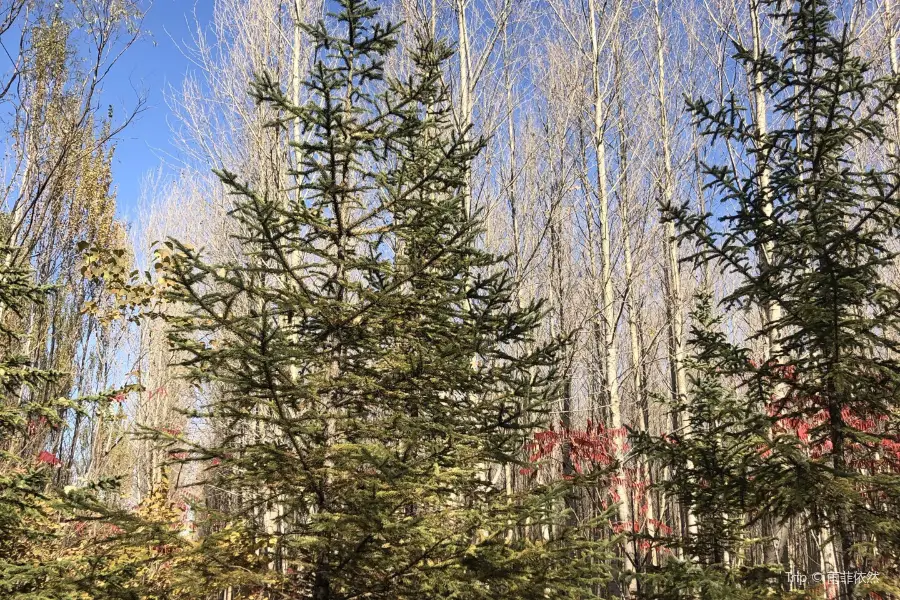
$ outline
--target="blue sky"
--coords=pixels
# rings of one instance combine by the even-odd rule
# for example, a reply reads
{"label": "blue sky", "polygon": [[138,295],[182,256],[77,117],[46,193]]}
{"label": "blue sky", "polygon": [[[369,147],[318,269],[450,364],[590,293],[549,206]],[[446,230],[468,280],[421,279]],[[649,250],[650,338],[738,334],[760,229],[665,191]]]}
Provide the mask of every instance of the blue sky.
{"label": "blue sky", "polygon": [[146,33],[120,60],[110,74],[105,86],[103,104],[112,104],[117,115],[121,116],[134,105],[139,92],[147,97],[147,107],[130,126],[118,136],[113,166],[113,176],[117,192],[119,215],[132,223],[136,215],[142,177],[160,166],[162,157],[172,152],[170,129],[170,116],[163,92],[170,86],[178,87],[191,65],[180,48],[191,43],[197,20],[204,26],[210,21],[213,0],[154,0],[146,15],[143,28]]}

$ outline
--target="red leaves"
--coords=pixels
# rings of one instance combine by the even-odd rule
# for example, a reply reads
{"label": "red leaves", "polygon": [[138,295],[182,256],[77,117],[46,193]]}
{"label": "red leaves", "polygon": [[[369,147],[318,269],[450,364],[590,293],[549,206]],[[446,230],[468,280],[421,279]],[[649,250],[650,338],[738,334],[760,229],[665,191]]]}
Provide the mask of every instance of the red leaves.
{"label": "red leaves", "polygon": [[[538,462],[553,455],[557,448],[567,448],[568,457],[576,473],[582,473],[594,467],[606,467],[614,463],[617,452],[621,454],[628,451],[628,446],[625,440],[627,433],[624,428],[609,429],[600,424],[594,424],[588,420],[585,430],[579,430],[562,428],[559,432],[553,429],[536,432],[531,440],[524,445],[529,455],[529,462]],[[533,469],[524,469],[519,472],[527,471],[529,475]]]}
{"label": "red leaves", "polygon": [[630,521],[628,522],[617,522],[612,524],[612,528],[615,533],[621,533],[627,531],[637,533],[642,529],[641,524],[635,521]]}
{"label": "red leaves", "polygon": [[526,443],[525,448],[531,453],[528,459],[532,462],[536,462],[547,456],[551,455],[563,437],[562,435],[551,429],[534,433],[533,441]]}
{"label": "red leaves", "polygon": [[161,556],[165,556],[173,554],[177,548],[173,545],[169,544],[159,544],[151,546],[151,550],[156,554]]}
{"label": "red leaves", "polygon": [[757,453],[764,459],[769,458],[772,454],[772,449],[768,447],[764,444],[759,444],[756,448]]}
{"label": "red leaves", "polygon": [[[628,452],[627,431],[624,427],[613,429],[589,420],[584,429],[562,428],[558,430],[553,428],[537,432],[533,436],[524,446],[529,462],[536,463],[555,458],[560,472],[564,462],[568,462],[575,473],[580,474],[607,469],[615,463],[617,458]],[[631,472],[623,472],[617,477],[610,477],[610,488],[623,486],[633,490],[641,489],[645,486]],[[536,468],[524,467],[519,470],[521,475],[534,475]],[[559,461],[561,452],[566,452],[568,461]],[[559,472],[558,476],[570,478],[570,474]]]}
{"label": "red leaves", "polygon": [[900,441],[899,441],[886,438],[881,440],[881,445],[884,450],[885,454],[892,454],[895,458],[896,463],[900,465]]}
{"label": "red leaves", "polygon": [[34,435],[47,424],[47,417],[42,416],[37,419],[30,419],[27,424],[27,431],[28,435]]}
{"label": "red leaves", "polygon": [[39,453],[37,457],[37,461],[41,463],[47,464],[51,466],[58,466],[62,464],[58,457],[54,454],[45,450]]}
{"label": "red leaves", "polygon": [[654,526],[656,530],[665,535],[669,535],[672,533],[673,529],[661,521],[654,519],[649,519],[648,523]]}
{"label": "red leaves", "polygon": [[673,435],[667,433],[661,435],[661,439],[666,443],[673,446],[678,445],[679,443],[678,439]]}
{"label": "red leaves", "polygon": [[[568,458],[573,470],[578,474],[593,471],[603,473],[603,492],[597,500],[604,511],[615,503],[634,499],[636,506],[632,522],[611,521],[610,526],[615,533],[639,533],[644,531],[652,535],[670,535],[673,529],[661,521],[647,518],[650,508],[646,492],[649,486],[646,474],[640,466],[625,467],[621,465],[614,471],[606,471],[622,456],[630,450],[627,441],[628,432],[624,427],[609,428],[600,423],[588,421],[583,429],[562,428],[536,432],[524,447],[530,463],[553,462],[558,477],[572,479],[571,475],[562,473],[563,463],[559,458],[564,450],[568,452]],[[641,551],[648,551],[655,547],[659,552],[672,553],[663,546],[654,546],[650,540],[641,540],[640,545]],[[519,472],[524,475],[535,475],[539,467],[521,467]],[[675,436],[667,435],[663,437],[669,444],[678,444]]]}
{"label": "red leaves", "polygon": [[[815,394],[801,398],[791,397],[766,405],[766,412],[773,418],[772,433],[796,436],[796,446],[805,451],[811,459],[826,459],[834,449],[828,433],[831,427],[831,415],[822,398]],[[894,441],[896,437],[886,434],[890,419],[886,414],[861,414],[852,407],[844,405],[840,410],[838,417],[842,427],[861,433],[884,437],[876,443],[862,443],[847,437],[844,450],[849,466],[865,469],[871,472],[900,471],[900,440]],[[769,457],[771,450],[762,454],[763,458]]]}

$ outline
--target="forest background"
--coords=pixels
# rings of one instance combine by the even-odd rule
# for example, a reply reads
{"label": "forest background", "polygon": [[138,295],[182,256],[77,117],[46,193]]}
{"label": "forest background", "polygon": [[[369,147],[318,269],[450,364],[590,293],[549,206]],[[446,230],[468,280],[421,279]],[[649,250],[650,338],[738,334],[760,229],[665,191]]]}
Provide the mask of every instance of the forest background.
{"label": "forest background", "polygon": [[[559,352],[559,386],[539,426],[520,440],[518,461],[486,467],[491,484],[511,495],[556,481],[597,476],[560,504],[578,521],[606,520],[589,534],[609,550],[609,577],[549,597],[757,597],[777,593],[848,598],[854,593],[893,598],[900,536],[896,516],[898,462],[894,311],[862,303],[900,289],[892,235],[896,233],[895,154],[900,126],[900,99],[891,84],[900,74],[900,8],[891,0],[768,2],[751,0],[393,0],[379,3],[379,19],[397,22],[397,51],[386,54],[386,77],[408,76],[421,36],[445,40],[453,51],[441,66],[440,84],[451,100],[449,131],[486,140],[458,186],[464,214],[482,220],[476,246],[503,257],[518,308],[544,303],[532,344],[566,340]],[[151,564],[138,577],[160,597],[176,597],[165,569],[179,568],[180,552],[145,538],[130,555],[111,541],[142,519],[174,528],[188,545],[205,536],[200,512],[228,510],[228,493],[205,478],[223,459],[206,455],[201,465],[189,453],[227,435],[227,424],[195,414],[224,391],[192,382],[170,337],[178,311],[167,270],[179,254],[199,247],[212,263],[241,260],[234,190],[215,169],[237,173],[249,189],[291,176],[296,148],[310,141],[298,118],[270,127],[285,109],[249,94],[254,78],[266,72],[295,107],[310,100],[304,83],[316,64],[311,26],[336,7],[311,0],[214,0],[194,6],[162,0],[152,6],[135,0],[0,0],[0,32],[6,57],[0,83],[4,137],[1,228],[6,289],[0,321],[10,340],[4,348],[3,482],[9,502],[1,522],[16,532],[49,527],[43,536],[1,546],[10,597],[28,597],[69,567],[40,563],[44,543],[63,558],[105,548],[110,562]],[[840,302],[872,345],[858,351],[876,364],[883,395],[856,381],[841,404],[817,403],[833,376],[803,344],[828,337],[801,337],[811,318],[782,313],[782,299],[816,293],[815,281],[801,290],[782,288],[819,268],[813,259],[799,272],[777,260],[780,245],[804,252],[772,219],[803,236],[810,209],[783,169],[791,155],[800,165],[821,140],[800,125],[802,111],[825,99],[816,87],[804,103],[784,100],[803,78],[770,80],[775,64],[812,65],[822,89],[837,80],[831,99],[873,118],[848,117],[844,165],[876,179],[847,183],[857,205],[830,217],[854,231],[853,216],[875,204],[886,225],[868,232],[879,257],[870,279],[852,279],[858,297]],[[251,531],[222,529],[256,557],[243,567],[287,576],[292,567],[268,539],[283,534],[284,508],[277,499],[262,506]],[[285,583],[208,574],[210,594],[275,594]],[[735,489],[741,467],[772,478],[770,486],[807,488],[805,494],[774,495],[764,509],[752,505],[764,492]],[[802,44],[822,25],[822,65],[847,56],[870,65],[858,80],[819,66]],[[861,586],[835,580],[805,586],[785,573],[881,573]],[[761,147],[793,137],[797,146],[772,165],[759,160]],[[20,523],[24,508],[11,490],[35,488],[34,522]],[[510,536],[550,540],[556,530],[529,526]],[[790,454],[790,468],[778,468],[734,455],[769,458]],[[738,216],[708,230],[693,215]],[[837,468],[835,446],[846,436],[851,446]],[[766,276],[776,263],[785,275],[774,284]],[[810,495],[830,489],[825,503],[815,506]],[[73,504],[55,514],[56,493]],[[738,232],[712,252],[720,232]],[[823,459],[833,471],[815,471]]]}

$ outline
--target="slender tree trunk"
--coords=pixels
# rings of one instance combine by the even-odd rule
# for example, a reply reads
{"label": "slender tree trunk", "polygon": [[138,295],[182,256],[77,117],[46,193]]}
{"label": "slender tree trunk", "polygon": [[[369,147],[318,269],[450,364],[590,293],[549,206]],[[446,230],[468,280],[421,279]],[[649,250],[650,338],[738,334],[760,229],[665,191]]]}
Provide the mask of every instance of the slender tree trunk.
{"label": "slender tree trunk", "polygon": [[[900,31],[898,31],[898,17],[895,6],[895,0],[883,0],[883,13],[889,52],[889,59],[891,74],[895,77],[900,77],[900,49],[898,49],[898,35],[900,35]],[[892,151],[896,154],[900,155],[900,96],[894,99],[894,123],[895,133],[892,144]]]}
{"label": "slender tree trunk", "polygon": [[[305,14],[305,0],[292,0],[290,7],[292,23],[292,41],[289,79],[291,102],[296,106],[301,106],[301,92],[304,69],[302,63],[303,26]],[[280,572],[284,567],[280,540],[284,526],[284,521],[287,516],[282,499],[277,497],[266,500],[263,518],[263,528],[268,540],[276,539],[275,544],[267,547],[266,552],[271,558],[268,568]],[[291,163],[295,172],[293,183],[295,187],[295,201],[302,201],[300,194],[301,174],[303,157],[300,146],[302,139],[301,123],[298,117],[293,120],[290,131],[290,149]],[[287,260],[293,268],[300,264],[300,258],[296,252],[289,250]],[[299,376],[299,365],[291,364],[289,369],[291,380],[296,381]],[[282,326],[289,329],[293,325],[287,316]],[[285,200],[290,201],[290,195],[285,193]],[[283,285],[291,285],[291,281],[285,281]],[[297,336],[290,334],[292,339]]]}
{"label": "slender tree trunk", "polygon": [[[634,400],[639,408],[641,415],[637,426],[641,432],[648,433],[650,428],[649,399],[646,394],[643,367],[645,360],[639,332],[639,318],[634,288],[635,282],[631,233],[631,217],[630,142],[627,127],[627,109],[624,97],[623,71],[624,67],[621,46],[616,48],[616,81],[619,179],[618,190],[618,205],[622,234],[625,288],[623,292],[629,338],[629,346],[631,357],[631,372]],[[652,538],[655,534],[655,526],[656,514],[651,493],[646,493],[647,510],[645,516],[647,534]],[[640,465],[641,479],[645,478],[649,488],[651,481],[650,465],[645,461]],[[635,558],[635,569],[639,571],[637,548],[634,546]],[[638,520],[634,504],[631,510],[633,520]],[[642,499],[638,497],[636,504]]]}
{"label": "slender tree trunk", "polygon": [[[754,66],[750,75],[749,88],[752,99],[754,124],[757,143],[763,145],[768,134],[767,105],[762,71],[756,65],[762,57],[763,45],[760,9],[760,0],[749,0],[749,8],[751,29],[753,62]],[[764,321],[763,325],[766,331],[763,362],[773,366],[781,361],[780,335],[778,325],[782,317],[780,304],[776,301],[769,301],[762,307]],[[786,524],[779,524],[770,518],[762,522],[764,534],[773,536],[771,542],[766,543],[765,561],[772,564],[781,563],[785,553],[787,537]],[[757,168],[759,192],[762,198],[761,211],[767,225],[771,224],[773,209],[770,187],[770,167],[765,156],[757,155]],[[771,269],[776,250],[774,242],[764,241],[759,247],[760,263],[760,270],[764,273]],[[774,393],[776,398],[782,398],[786,393],[786,387],[780,383],[776,383]]]}
{"label": "slender tree trunk", "polygon": [[[757,140],[762,143],[768,134],[767,115],[767,100],[764,92],[762,71],[754,66],[750,86],[753,103],[754,121]],[[769,330],[766,339],[766,361],[777,361],[781,352],[777,324],[781,319],[781,308],[777,301],[770,301],[763,307],[766,321],[764,325]],[[761,209],[767,224],[770,224],[773,211],[773,204],[770,191],[770,167],[764,157],[758,156],[757,160],[758,184],[762,198]],[[760,22],[759,4],[760,0],[750,0],[750,14],[752,34],[752,48],[754,65],[762,58],[762,34]],[[775,251],[774,242],[764,241],[760,246],[760,268],[765,271],[771,268]]]}
{"label": "slender tree trunk", "polygon": [[[508,178],[505,183],[507,200],[511,225],[513,273],[515,283],[517,304],[519,309],[523,308],[525,304],[524,298],[522,264],[520,241],[519,206],[516,188],[517,182],[516,172],[517,160],[516,130],[514,120],[513,82],[510,71],[510,62],[513,58],[509,47],[508,32],[504,27],[503,36],[505,97],[507,112],[507,125],[509,169]],[[511,503],[515,490],[515,472],[513,464],[507,462],[504,466],[505,476],[505,491],[508,499]],[[511,521],[506,536],[506,542],[510,543],[515,540],[516,531]]]}
{"label": "slender tree trunk", "polygon": [[[617,321],[614,298],[614,286],[612,270],[610,200],[605,137],[607,114],[607,109],[601,83],[600,63],[602,51],[599,28],[600,15],[596,0],[589,0],[590,33],[593,100],[593,139],[595,154],[596,184],[600,245],[600,313],[602,317],[603,345],[601,349],[603,356],[602,368],[609,414],[616,460],[619,466],[615,474],[615,493],[618,503],[618,520],[625,531],[630,531],[632,525],[631,504],[627,487],[622,448],[622,439],[618,437],[623,430],[623,424],[618,375],[618,356],[616,340]],[[626,543],[624,550],[628,560],[634,561],[635,557],[633,543]],[[629,591],[624,590],[626,598]]]}
{"label": "slender tree trunk", "polygon": [[[564,246],[563,225],[563,209],[565,168],[563,164],[564,159],[562,153],[557,153],[549,159],[558,161],[559,165],[551,165],[550,203],[548,219],[549,252],[550,268],[549,278],[552,296],[553,316],[550,321],[550,337],[563,336],[571,332],[567,308],[568,276],[568,252]],[[571,349],[567,348],[562,358],[563,362],[561,377],[561,395],[559,401],[559,424],[563,434],[571,430],[573,409],[572,384],[572,367],[574,356]],[[570,444],[565,439],[559,449],[563,476],[568,477],[574,474]],[[572,511],[571,519],[575,520],[576,498],[572,493],[566,493],[562,500],[562,508]],[[542,528],[543,539],[549,540],[553,532],[546,523]]]}
{"label": "slender tree trunk", "polygon": [[[681,404],[686,400],[687,387],[685,366],[684,307],[679,257],[679,246],[674,221],[666,219],[664,227],[666,250],[666,259],[668,351],[672,396],[676,403]],[[654,13],[657,48],[656,90],[659,114],[659,130],[662,153],[662,171],[660,177],[661,205],[664,210],[671,206],[674,198],[675,178],[671,153],[671,135],[667,106],[665,43],[663,34],[662,15],[659,0],[654,0]],[[677,408],[673,416],[674,425],[680,435],[690,436],[690,424]],[[696,519],[690,506],[682,507],[687,533],[696,533]]]}
{"label": "slender tree trunk", "polygon": [[[458,47],[460,70],[460,89],[459,126],[460,131],[468,135],[473,124],[474,114],[472,64],[470,38],[468,30],[468,22],[466,12],[468,0],[455,0],[454,6],[457,19],[458,35]],[[463,192],[464,211],[467,216],[471,216],[473,197],[471,168],[466,170],[465,177],[465,184]]]}

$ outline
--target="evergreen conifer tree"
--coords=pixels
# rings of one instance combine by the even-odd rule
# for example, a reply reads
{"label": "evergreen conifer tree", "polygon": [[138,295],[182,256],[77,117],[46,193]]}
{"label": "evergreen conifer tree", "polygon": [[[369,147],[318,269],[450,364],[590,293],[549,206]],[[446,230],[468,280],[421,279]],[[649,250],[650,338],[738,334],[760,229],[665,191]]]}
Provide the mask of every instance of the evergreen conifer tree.
{"label": "evergreen conifer tree", "polygon": [[42,302],[48,290],[34,284],[29,271],[22,268],[12,260],[13,248],[0,247],[0,504],[0,595],[11,597],[37,591],[47,575],[45,565],[34,562],[41,549],[53,540],[51,516],[45,493],[50,477],[53,457],[48,453],[38,457],[22,457],[18,450],[27,438],[29,425],[39,419],[57,419],[55,408],[35,398],[28,392],[54,377],[54,373],[34,367],[17,349],[19,343],[17,321],[21,321],[32,303]]}
{"label": "evergreen conifer tree", "polygon": [[[690,105],[700,125],[712,139],[726,139],[752,158],[749,169],[709,165],[710,185],[725,208],[719,224],[710,214],[696,216],[683,207],[671,211],[688,239],[699,246],[699,259],[714,262],[738,275],[740,282],[724,304],[755,310],[777,303],[781,317],[763,325],[754,335],[771,340],[772,355],[760,365],[748,360],[739,374],[748,401],[768,422],[759,462],[748,475],[750,499],[759,512],[782,522],[804,514],[822,539],[835,545],[839,573],[878,571],[881,576],[868,589],[890,590],[898,565],[900,478],[897,459],[900,377],[897,348],[900,325],[900,293],[885,279],[885,270],[897,257],[894,241],[900,226],[900,182],[893,158],[862,164],[861,147],[876,151],[886,147],[885,125],[899,90],[896,80],[876,77],[867,61],[855,54],[849,27],[840,27],[825,0],[767,0],[772,16],[783,23],[787,36],[779,52],[754,59],[752,53],[738,47],[737,59],[744,67],[761,73],[766,94],[773,99],[775,128],[763,135],[746,119],[746,109],[733,99],[716,109],[703,100]],[[849,598],[860,585],[851,579],[835,581],[842,599]]]}
{"label": "evergreen conifer tree", "polygon": [[687,396],[676,407],[684,417],[687,427],[659,438],[643,432],[634,435],[634,452],[645,457],[652,463],[669,467],[669,478],[656,484],[665,497],[676,499],[680,506],[690,507],[696,517],[696,526],[683,538],[674,532],[649,541],[670,551],[677,550],[681,560],[673,558],[639,576],[642,598],[653,599],[699,598],[705,600],[753,599],[773,596],[780,573],[771,573],[763,566],[757,569],[737,568],[750,545],[744,533],[749,522],[759,518],[752,493],[755,484],[751,477],[760,468],[761,458],[758,450],[766,441],[769,421],[734,386],[745,377],[747,352],[731,343],[722,331],[722,318],[715,316],[710,293],[701,292],[697,296],[692,318],[689,359],[686,363],[689,387]]}
{"label": "evergreen conifer tree", "polygon": [[378,21],[375,6],[362,0],[341,0],[327,19],[306,29],[315,46],[315,62],[305,85],[310,100],[297,107],[269,76],[260,76],[251,87],[258,102],[272,104],[280,115],[273,128],[300,121],[304,140],[295,146],[302,161],[292,167],[297,186],[281,190],[275,180],[253,188],[226,170],[219,177],[234,194],[243,258],[211,265],[196,251],[176,242],[170,299],[185,308],[171,323],[173,341],[193,381],[222,391],[194,415],[225,430],[209,444],[185,447],[191,458],[210,461],[210,477],[232,497],[225,518],[241,518],[267,540],[268,572],[281,578],[266,588],[268,596],[328,600],[359,598],[511,599],[592,597],[594,585],[605,577],[603,544],[588,537],[591,524],[577,524],[561,506],[562,495],[581,482],[576,478],[511,494],[490,480],[501,464],[518,463],[523,442],[543,421],[556,390],[557,343],[540,344],[535,335],[543,310],[538,302],[518,308],[512,283],[499,258],[478,248],[479,221],[463,211],[464,174],[484,143],[454,131],[450,101],[440,71],[451,52],[437,41],[423,39],[412,56],[413,74],[403,79],[387,79],[382,66],[396,45],[397,25]]}
{"label": "evergreen conifer tree", "polygon": [[54,476],[62,461],[48,449],[35,450],[32,441],[35,431],[46,425],[61,429],[66,425],[61,415],[73,410],[80,411],[90,401],[110,401],[106,396],[91,398],[56,398],[40,392],[64,374],[38,367],[22,351],[24,322],[33,306],[43,304],[53,288],[35,284],[31,269],[17,260],[16,248],[0,245],[0,597],[14,599],[22,598],[49,599],[77,597],[96,582],[83,562],[84,554],[72,551],[72,539],[67,539],[65,522],[76,519],[76,505],[69,502],[54,483]]}

